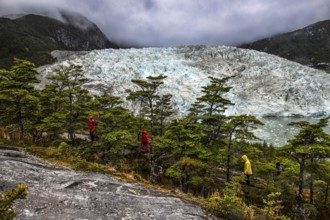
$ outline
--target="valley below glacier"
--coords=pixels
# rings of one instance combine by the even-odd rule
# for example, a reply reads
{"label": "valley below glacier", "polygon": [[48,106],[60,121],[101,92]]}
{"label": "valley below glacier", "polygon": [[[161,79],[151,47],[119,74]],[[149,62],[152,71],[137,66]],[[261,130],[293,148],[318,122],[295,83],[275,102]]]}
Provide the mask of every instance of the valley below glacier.
{"label": "valley below glacier", "polygon": [[121,97],[124,102],[124,106],[136,113],[139,111],[139,107],[126,99],[130,92],[139,88],[131,82],[132,78],[145,80],[147,76],[165,75],[164,83],[159,89],[159,95],[168,94],[173,95],[172,103],[176,111],[176,117],[182,117],[201,94],[202,87],[207,85],[209,81],[208,77],[231,77],[227,84],[233,88],[224,96],[236,104],[228,107],[225,114],[230,115],[250,114],[256,116],[266,124],[262,128],[258,128],[256,132],[257,136],[277,146],[285,144],[287,139],[295,134],[296,130],[286,126],[286,122],[292,120],[304,120],[316,122],[318,118],[330,115],[330,74],[272,55],[256,51],[223,46],[184,46],[172,48],[114,49],[93,50],[89,52],[53,51],[52,55],[58,60],[53,64],[39,67],[42,83],[38,85],[41,89],[47,82],[47,76],[52,75],[56,69],[64,68],[73,64],[82,66],[87,81],[83,86],[93,94],[98,95],[105,93]]}

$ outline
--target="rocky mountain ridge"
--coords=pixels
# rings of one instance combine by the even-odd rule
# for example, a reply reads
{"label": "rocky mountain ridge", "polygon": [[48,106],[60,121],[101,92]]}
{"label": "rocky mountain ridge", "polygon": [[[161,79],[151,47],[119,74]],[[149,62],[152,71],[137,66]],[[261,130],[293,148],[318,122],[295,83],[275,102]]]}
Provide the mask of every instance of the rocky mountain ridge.
{"label": "rocky mountain ridge", "polygon": [[318,69],[328,71],[326,72],[330,73],[330,20],[324,20],[310,25],[301,29],[286,33],[281,34],[264,39],[259,40],[255,42],[243,44],[237,47],[248,49],[252,49],[263,52],[279,56],[298,63]]}
{"label": "rocky mountain ridge", "polygon": [[8,67],[11,65],[13,57],[23,58],[33,62],[38,66],[53,62],[54,61],[50,55],[50,52],[54,50],[60,50],[87,51],[95,49],[114,48],[118,48],[118,46],[109,40],[95,24],[82,17],[74,16],[63,12],[61,21],[56,19],[44,16],[31,14],[5,17],[0,17],[0,67]]}

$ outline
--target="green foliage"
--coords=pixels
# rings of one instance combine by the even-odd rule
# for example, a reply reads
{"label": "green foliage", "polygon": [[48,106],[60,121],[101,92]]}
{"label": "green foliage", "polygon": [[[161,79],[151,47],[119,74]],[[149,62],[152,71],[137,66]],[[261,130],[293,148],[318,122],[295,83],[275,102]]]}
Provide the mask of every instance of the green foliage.
{"label": "green foliage", "polygon": [[131,144],[136,142],[135,141],[135,136],[130,132],[125,130],[121,131],[117,130],[106,134],[103,138],[103,142],[107,147],[108,152],[104,152],[102,153],[108,155],[109,159],[114,163],[125,159],[125,157],[133,151],[134,151],[134,145]]}
{"label": "green foliage", "polygon": [[54,62],[57,60],[50,55],[51,51],[58,50],[67,50],[76,51],[109,48],[118,48],[118,47],[106,39],[106,38],[96,26],[87,28],[81,28],[71,22],[64,22],[45,16],[29,14],[13,20],[2,17],[0,17],[0,68],[9,68],[12,64],[12,58],[15,57],[22,59],[28,60],[39,66]]}
{"label": "green foliage", "polygon": [[[163,114],[164,111],[160,111],[160,109],[159,109],[162,105],[162,103],[167,106],[166,107],[166,111],[169,107],[168,104],[168,97],[164,100],[162,101],[162,100],[158,94],[158,90],[159,86],[163,84],[163,79],[167,78],[167,76],[161,75],[157,76],[149,76],[147,77],[148,81],[137,79],[132,80],[132,82],[140,87],[140,90],[132,92],[131,92],[127,98],[127,100],[139,101],[142,105],[147,106],[149,115],[150,122],[150,126],[151,134],[154,135],[154,126],[156,123],[156,113]],[[156,105],[158,109],[159,110],[157,112],[156,110]]]}
{"label": "green foliage", "polygon": [[69,156],[71,153],[71,149],[70,145],[65,142],[61,142],[58,148],[59,153],[63,156]]}
{"label": "green foliage", "polygon": [[281,151],[286,153],[290,156],[293,157],[300,167],[299,170],[299,174],[297,203],[299,207],[301,206],[304,201],[304,197],[303,192],[305,180],[304,178],[306,166],[309,160],[314,161],[314,159],[325,159],[330,157],[330,138],[329,134],[325,133],[323,129],[328,125],[329,117],[321,118],[318,123],[314,124],[310,124],[309,122],[303,121],[291,123],[290,125],[297,126],[301,128],[298,134],[292,139],[288,141],[289,145],[282,147]]}
{"label": "green foliage", "polygon": [[12,60],[14,56],[18,58],[28,60],[38,65],[50,63],[55,60],[51,56],[49,52],[60,48],[48,37],[36,34],[34,28],[29,25],[23,24],[22,25],[22,21],[13,21],[9,19],[4,18],[0,18],[0,32],[2,33],[0,36],[0,64],[1,68],[10,68],[13,64]]}
{"label": "green foliage", "polygon": [[35,115],[39,104],[38,91],[34,88],[33,83],[37,83],[41,81],[36,77],[39,73],[35,68],[34,64],[28,61],[18,59],[14,59],[14,64],[9,71],[5,70],[0,70],[0,119],[2,126],[6,126],[15,125],[16,129],[20,131],[20,139],[22,140],[26,131],[26,127],[31,123],[31,120]]}
{"label": "green foliage", "polygon": [[[180,188],[183,192],[206,198],[212,194],[207,200],[206,209],[215,216],[228,219],[253,219],[253,215],[257,214],[257,219],[285,219],[284,214],[288,216],[301,216],[308,211],[313,218],[328,216],[325,207],[328,203],[330,181],[329,174],[329,135],[322,130],[328,124],[328,118],[321,119],[319,123],[298,122],[291,124],[302,129],[285,147],[275,149],[265,143],[261,144],[252,131],[258,125],[263,125],[255,116],[243,115],[228,117],[222,114],[227,106],[233,104],[221,96],[231,89],[223,85],[228,79],[211,78],[211,84],[202,88],[203,94],[192,107],[189,115],[178,120],[168,120],[173,112],[170,93],[162,96],[157,92],[166,76],[149,77],[145,80],[132,80],[140,89],[132,93],[126,98],[142,104],[138,118],[127,109],[123,107],[120,98],[106,93],[101,96],[93,96],[80,86],[84,81],[82,67],[73,65],[56,71],[49,79],[50,83],[39,93],[31,84],[39,82],[35,77],[36,72],[32,65],[25,61],[16,60],[17,64],[10,70],[0,70],[0,107],[2,123],[6,130],[17,130],[22,123],[24,131],[33,136],[33,140],[48,146],[54,145],[59,147],[32,148],[33,152],[52,161],[75,169],[111,173],[117,173],[109,164],[122,171],[132,173],[142,181],[143,177],[174,188]],[[253,186],[241,188],[240,183],[244,182],[244,177],[239,176],[244,164],[241,157],[245,153],[251,160],[253,171]],[[149,127],[154,131],[152,135],[153,161],[150,154],[143,154],[139,152],[141,131]],[[87,134],[87,119],[91,115],[99,122],[95,133],[101,138],[93,143],[75,137]],[[309,197],[315,196],[314,204],[307,207],[305,198],[300,199],[301,204],[295,208],[295,184],[298,184],[300,196],[305,196],[303,190],[308,182],[315,193]],[[280,162],[286,169],[280,175],[276,175],[275,162]],[[20,124],[16,118],[19,111],[22,120]],[[226,186],[223,193],[213,193],[223,189],[224,183]],[[270,192],[279,192],[282,194],[271,194],[267,197]],[[286,204],[282,209],[280,199]],[[223,181],[227,173],[227,184]],[[234,175],[232,184],[230,175]]]}
{"label": "green foliage", "polygon": [[281,193],[279,192],[273,192],[269,194],[266,199],[263,199],[264,207],[265,208],[260,209],[260,211],[262,214],[262,219],[272,219],[283,220],[287,220],[290,219],[286,216],[281,214],[281,210],[283,209],[282,201],[279,199],[281,195]]}
{"label": "green foliage", "polygon": [[13,204],[15,200],[20,199],[24,199],[26,198],[28,193],[28,189],[27,185],[23,184],[19,184],[16,188],[9,190],[5,192],[1,195],[0,202],[0,219],[8,220],[10,219],[14,219],[18,214],[13,208]]}
{"label": "green foliage", "polygon": [[84,158],[74,149],[69,145],[63,142],[60,144],[60,148],[52,147],[31,147],[27,148],[28,151],[50,161],[50,162],[55,164],[64,166],[69,167],[75,170],[79,170],[99,172],[106,173],[111,173],[115,174],[114,169],[110,169],[110,167],[94,162],[90,162],[88,161]]}
{"label": "green foliage", "polygon": [[198,187],[205,186],[208,184],[212,184],[213,180],[210,176],[209,169],[208,165],[199,160],[190,158],[186,156],[184,156],[177,162],[166,171],[166,175],[182,181],[184,180],[183,185],[183,189],[186,190],[190,187]]}
{"label": "green foliage", "polygon": [[[112,96],[106,93],[105,92],[102,96],[98,96],[94,98],[96,99],[91,100],[89,104],[90,108],[95,112],[90,112],[89,115],[99,115],[103,116],[107,114],[108,111],[115,108],[119,108],[123,101],[119,99],[121,98],[118,96]],[[122,109],[120,110],[124,111],[127,109]]]}
{"label": "green foliage", "polygon": [[243,192],[242,192],[240,183],[241,177],[234,177],[232,183],[227,182],[222,196],[217,192],[213,193],[211,197],[207,198],[205,208],[208,212],[215,216],[220,218],[231,219],[235,220],[236,219],[244,219],[244,217],[247,207],[242,198]]}
{"label": "green foliage", "polygon": [[230,91],[231,87],[227,87],[223,85],[231,78],[229,77],[221,79],[212,77],[209,77],[210,81],[210,84],[206,86],[202,87],[202,93],[205,94],[198,98],[197,97],[198,103],[203,104],[203,109],[206,114],[211,115],[223,113],[228,105],[234,105],[227,99],[223,98],[223,95]]}
{"label": "green foliage", "polygon": [[170,117],[175,111],[174,111],[171,103],[172,95],[168,94],[164,94],[156,103],[155,110],[155,115],[156,122],[159,127],[159,132],[156,133],[158,133],[162,136],[164,134],[164,130],[166,119]]}
{"label": "green foliage", "polygon": [[252,129],[250,130],[257,128],[254,126],[259,125],[263,125],[263,123],[254,116],[248,115],[241,115],[237,116],[229,117],[230,118],[228,122],[227,122],[222,126],[222,130],[225,135],[225,139],[227,144],[227,159],[226,163],[227,173],[227,181],[229,182],[231,179],[231,158],[233,154],[238,150],[233,147],[240,145],[237,142],[258,140],[258,138],[254,135],[255,134],[249,130]]}
{"label": "green foliage", "polygon": [[[41,94],[41,103],[43,107],[41,111],[44,118],[42,127],[47,133],[50,140],[55,139],[65,131],[68,135],[71,141],[74,143],[76,138],[75,133],[83,127],[86,122],[82,120],[87,117],[88,104],[92,97],[89,95],[87,90],[81,88],[81,84],[87,80],[83,77],[82,66],[72,65],[71,66],[61,69],[56,70],[54,75],[48,77],[50,84],[46,85]],[[49,146],[51,143],[48,143]]]}

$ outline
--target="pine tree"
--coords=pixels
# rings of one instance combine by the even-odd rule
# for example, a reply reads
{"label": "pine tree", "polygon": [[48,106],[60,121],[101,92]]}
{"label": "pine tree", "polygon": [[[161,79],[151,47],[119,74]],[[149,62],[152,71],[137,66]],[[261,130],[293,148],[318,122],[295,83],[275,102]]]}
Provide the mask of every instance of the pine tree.
{"label": "pine tree", "polygon": [[51,81],[42,91],[42,106],[44,106],[43,114],[44,114],[43,126],[49,137],[53,139],[66,132],[67,132],[69,138],[74,144],[75,138],[75,133],[85,126],[85,122],[83,119],[87,118],[88,104],[92,97],[87,90],[82,88],[82,84],[87,80],[83,76],[82,66],[72,65],[71,66],[61,69],[56,70],[54,75],[47,78]]}
{"label": "pine tree", "polygon": [[233,103],[229,100],[223,97],[227,92],[229,92],[232,87],[226,86],[225,87],[225,83],[231,78],[229,77],[223,78],[221,79],[213,77],[209,77],[210,81],[210,84],[206,86],[202,87],[202,91],[201,91],[204,95],[200,96],[202,97],[197,98],[198,102],[199,103],[203,103],[204,105],[203,109],[205,113],[205,114],[210,115],[222,114],[226,110],[228,105],[233,105]]}
{"label": "pine tree", "polygon": [[299,173],[298,189],[297,202],[299,208],[304,201],[303,196],[304,182],[305,184],[304,175],[305,171],[308,160],[315,159],[324,159],[330,157],[330,136],[322,130],[328,125],[329,117],[320,119],[318,123],[314,124],[305,121],[295,122],[290,123],[289,125],[300,127],[301,129],[297,135],[292,139],[288,141],[289,145],[284,146],[281,150],[289,155],[298,163],[300,168]]}
{"label": "pine tree", "polygon": [[211,146],[211,145],[216,143],[217,139],[221,136],[221,126],[227,121],[227,117],[223,114],[229,105],[234,105],[228,99],[224,98],[225,94],[230,91],[231,87],[225,86],[225,83],[231,78],[227,77],[222,79],[211,77],[209,77],[210,81],[209,85],[202,87],[202,96],[197,98],[196,102],[190,110],[190,116],[195,116],[195,121],[201,121],[201,123],[206,124],[212,127],[212,131],[208,133],[208,141],[207,145]]}
{"label": "pine tree", "polygon": [[14,58],[14,64],[9,71],[5,70],[0,70],[0,101],[1,105],[0,110],[0,120],[3,126],[13,126],[19,130],[20,137],[21,141],[24,137],[26,129],[25,127],[30,123],[38,106],[39,98],[38,90],[36,90],[33,84],[41,81],[36,77],[39,73],[31,62]]}
{"label": "pine tree", "polygon": [[231,182],[231,158],[234,152],[232,148],[233,142],[245,141],[250,140],[258,140],[258,138],[249,130],[256,128],[255,126],[258,125],[263,125],[263,123],[254,116],[250,115],[241,115],[237,116],[234,116],[230,117],[230,120],[224,124],[222,130],[226,137],[227,149],[227,158],[226,167],[227,169],[226,174],[227,182]]}
{"label": "pine tree", "polygon": [[173,110],[171,102],[172,96],[171,94],[166,94],[162,96],[161,96],[159,100],[156,102],[155,113],[157,122],[160,128],[160,129],[159,133],[161,137],[164,134],[165,120],[171,116],[175,111]]}
{"label": "pine tree", "polygon": [[190,123],[190,121],[186,119],[180,119],[182,120],[174,121],[169,124],[162,140],[166,146],[156,147],[163,151],[157,153],[161,155],[160,158],[169,158],[165,161],[162,161],[163,166],[166,170],[166,175],[175,179],[179,184],[181,189],[186,192],[195,189],[195,192],[207,193],[205,191],[211,190],[214,180],[211,174],[212,169],[209,165],[209,160],[212,156],[212,152],[203,144],[203,140],[206,136],[207,125]]}
{"label": "pine tree", "polygon": [[155,117],[155,108],[157,101],[159,101],[160,97],[157,90],[158,90],[159,86],[163,84],[162,80],[168,77],[160,74],[159,76],[152,77],[154,76],[149,76],[147,77],[148,81],[136,79],[131,81],[135,84],[139,86],[141,90],[135,91],[136,92],[131,92],[127,98],[127,100],[135,100],[139,101],[147,106],[150,114],[149,116],[150,120],[150,132],[153,136],[154,134],[154,125],[156,120]]}
{"label": "pine tree", "polygon": [[134,135],[138,130],[139,123],[138,119],[131,114],[129,110],[124,108],[121,106],[122,102],[119,97],[115,96],[111,96],[107,94],[103,94],[101,97],[97,97],[91,102],[89,115],[93,115],[97,114],[101,122],[99,124],[97,129],[98,133],[97,133],[101,138],[100,142],[99,151],[102,151],[102,158],[105,160],[111,160],[112,163],[122,164],[122,162],[127,160],[129,155],[136,149],[136,136]]}

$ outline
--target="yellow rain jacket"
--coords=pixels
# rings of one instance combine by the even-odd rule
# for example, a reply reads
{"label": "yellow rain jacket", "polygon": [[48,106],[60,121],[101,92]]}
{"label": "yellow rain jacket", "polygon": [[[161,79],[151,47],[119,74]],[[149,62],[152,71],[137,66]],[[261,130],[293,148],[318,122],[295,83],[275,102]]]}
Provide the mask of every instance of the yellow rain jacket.
{"label": "yellow rain jacket", "polygon": [[244,169],[244,174],[247,175],[252,175],[252,169],[251,164],[247,156],[245,155],[243,155],[242,158],[245,162]]}

